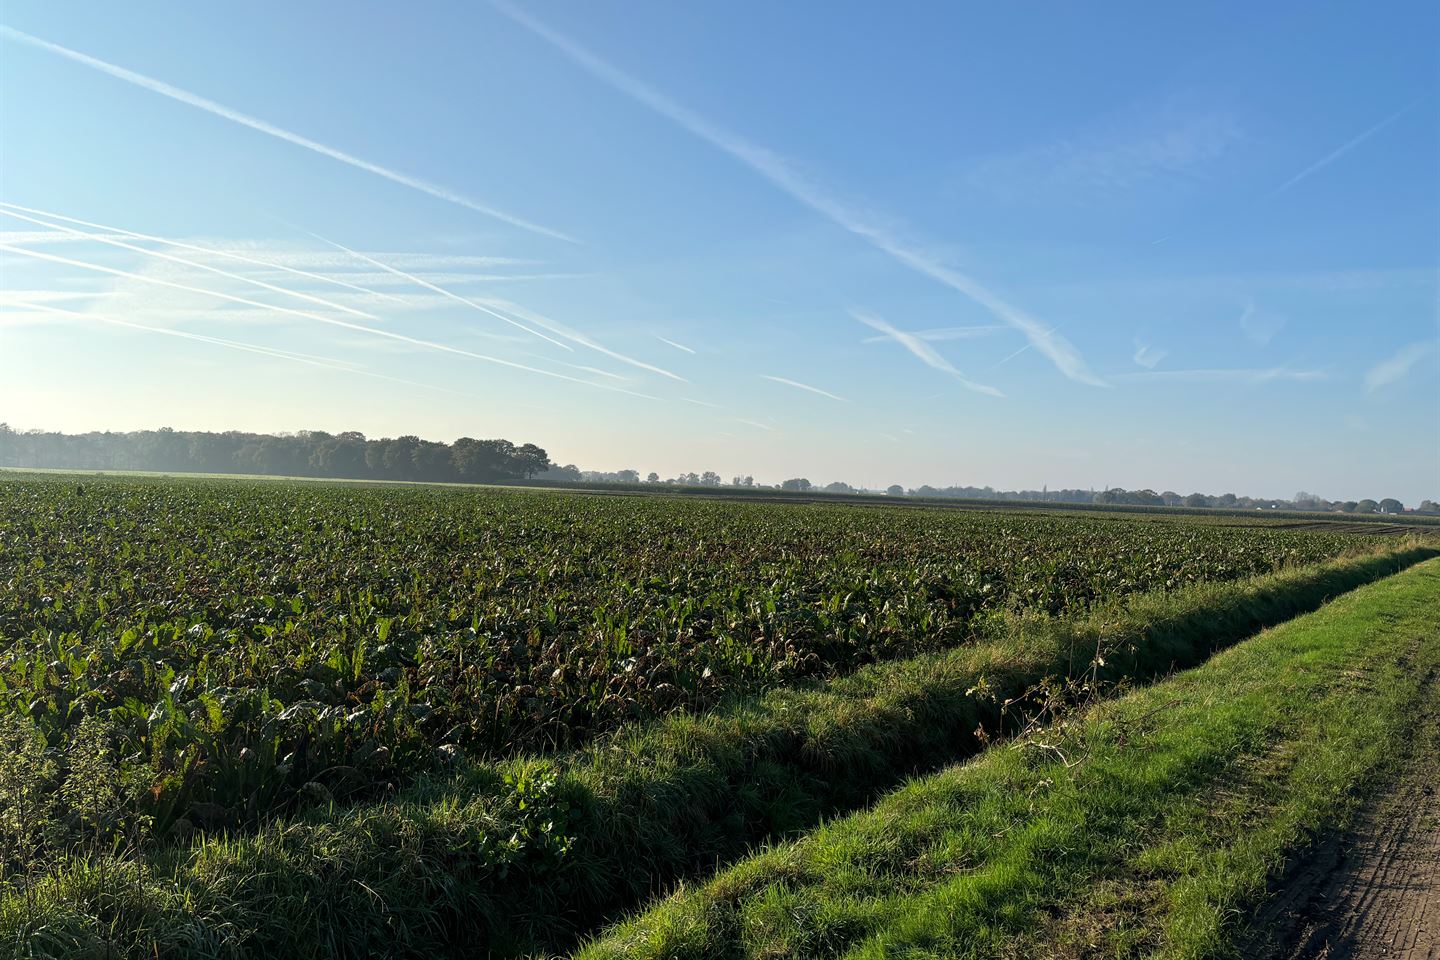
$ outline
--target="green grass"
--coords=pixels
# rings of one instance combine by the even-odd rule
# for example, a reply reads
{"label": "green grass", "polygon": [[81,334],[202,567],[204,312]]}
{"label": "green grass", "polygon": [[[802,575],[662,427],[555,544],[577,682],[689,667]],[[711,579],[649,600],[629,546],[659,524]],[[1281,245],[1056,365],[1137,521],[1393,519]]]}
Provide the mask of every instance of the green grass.
{"label": "green grass", "polygon": [[1203,666],[1091,710],[1075,721],[990,751],[975,761],[914,782],[871,808],[750,858],[616,928],[578,955],[583,958],[948,957],[1085,956],[1195,958],[1231,956],[1237,934],[1286,856],[1349,815],[1366,786],[1404,746],[1420,704],[1434,695],[1440,656],[1440,560],[1361,589],[1214,657]]}
{"label": "green grass", "polygon": [[823,817],[864,804],[908,774],[966,756],[978,749],[974,729],[998,724],[998,706],[976,686],[1003,700],[1048,677],[1086,672],[1097,649],[1106,652],[1105,680],[1138,680],[1200,661],[1217,649],[1431,555],[1434,549],[1415,547],[1227,584],[1207,584],[1108,604],[1078,621],[1019,614],[997,623],[987,642],[871,667],[815,687],[780,690],[701,716],[679,716],[552,759],[468,765],[456,779],[424,782],[395,799],[273,823],[250,835],[203,839],[138,863],[111,863],[104,878],[95,866],[73,860],[44,881],[39,916],[29,922],[14,895],[0,905],[0,932],[34,935],[38,953],[101,950],[109,943],[125,955],[363,956],[388,950],[428,956],[554,948],[677,878],[694,878],[759,842],[811,827]]}

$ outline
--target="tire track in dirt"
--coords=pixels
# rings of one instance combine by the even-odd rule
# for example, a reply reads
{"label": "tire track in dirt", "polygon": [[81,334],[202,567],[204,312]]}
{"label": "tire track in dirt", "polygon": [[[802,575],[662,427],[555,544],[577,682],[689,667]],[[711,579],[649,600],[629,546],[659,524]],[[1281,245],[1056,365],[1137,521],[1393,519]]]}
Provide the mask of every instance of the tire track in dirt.
{"label": "tire track in dirt", "polygon": [[1268,948],[1256,954],[1289,960],[1440,960],[1440,717],[1436,708],[1440,693],[1432,679],[1429,707],[1418,721],[1409,762],[1398,780],[1359,817],[1351,831],[1320,846],[1297,868],[1259,919],[1258,927],[1267,931]]}

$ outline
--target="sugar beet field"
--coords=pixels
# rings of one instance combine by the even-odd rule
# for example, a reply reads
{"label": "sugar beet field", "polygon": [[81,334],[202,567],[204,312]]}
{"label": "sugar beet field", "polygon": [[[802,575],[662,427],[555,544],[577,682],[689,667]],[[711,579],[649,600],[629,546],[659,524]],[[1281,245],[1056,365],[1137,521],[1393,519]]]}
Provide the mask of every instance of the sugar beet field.
{"label": "sugar beet field", "polygon": [[[1213,652],[1434,554],[1431,541],[1248,518],[770,503],[492,489],[14,474],[0,478],[0,926],[4,947],[24,956],[509,956],[561,954],[764,845],[803,838],[824,821],[868,808],[906,781],[995,750],[1047,719],[1203,661]],[[654,956],[819,955],[823,950],[748,949],[743,933],[728,929]]]}

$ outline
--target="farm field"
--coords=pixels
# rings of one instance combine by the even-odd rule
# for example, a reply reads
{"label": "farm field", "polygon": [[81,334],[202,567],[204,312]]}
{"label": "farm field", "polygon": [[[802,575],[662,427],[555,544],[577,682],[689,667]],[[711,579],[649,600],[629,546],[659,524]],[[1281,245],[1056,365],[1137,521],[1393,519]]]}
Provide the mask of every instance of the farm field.
{"label": "farm field", "polygon": [[1058,514],[581,495],[537,491],[13,474],[0,484],[0,719],[4,726],[4,937],[38,955],[439,955],[483,942],[482,956],[555,953],[681,879],[691,883],[760,842],[778,840],[879,800],[907,776],[973,755],[1017,721],[1007,702],[1145,682],[1435,553],[1427,542],[1346,528],[1144,514]]}

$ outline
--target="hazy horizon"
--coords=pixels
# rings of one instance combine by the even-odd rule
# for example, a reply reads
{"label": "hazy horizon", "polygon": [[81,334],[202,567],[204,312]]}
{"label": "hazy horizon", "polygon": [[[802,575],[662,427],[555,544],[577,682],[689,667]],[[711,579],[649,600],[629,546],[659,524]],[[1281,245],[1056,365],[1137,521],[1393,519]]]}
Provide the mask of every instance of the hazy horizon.
{"label": "hazy horizon", "polygon": [[660,4],[515,6],[499,1],[440,12],[337,6],[69,10],[37,2],[10,2],[0,34],[0,419],[17,429],[319,431],[530,441],[582,469],[799,476],[866,486],[1122,487],[1287,498],[1302,488],[1331,499],[1395,497],[1412,506],[1440,494],[1440,99],[1433,46],[1440,10],[1405,2],[1381,17],[1340,4],[1046,10],[920,5],[905,10]]}

